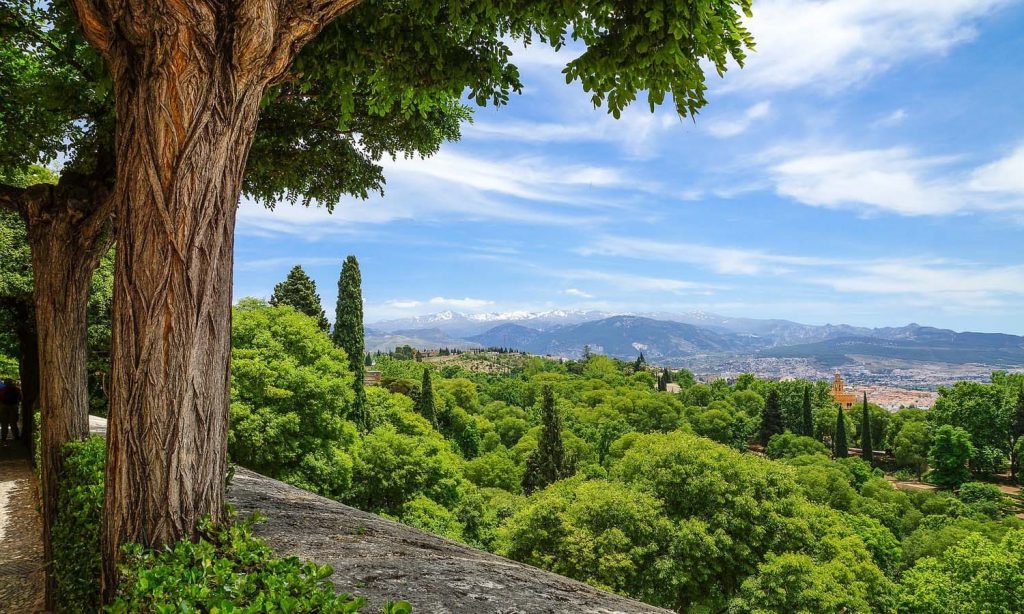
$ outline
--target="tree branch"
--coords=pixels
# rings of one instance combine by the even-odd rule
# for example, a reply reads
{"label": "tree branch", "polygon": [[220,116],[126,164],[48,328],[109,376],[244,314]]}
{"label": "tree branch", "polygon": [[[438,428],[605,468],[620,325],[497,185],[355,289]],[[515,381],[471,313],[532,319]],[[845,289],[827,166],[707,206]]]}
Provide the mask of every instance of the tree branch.
{"label": "tree branch", "polygon": [[332,21],[363,2],[363,0],[279,0],[278,4],[279,26],[275,38],[274,46],[268,58],[266,74],[270,77],[272,85],[287,79],[287,70],[292,61],[306,43],[312,40]]}
{"label": "tree branch", "polygon": [[11,186],[4,184],[0,184],[0,209],[2,209],[17,213],[22,213],[22,198],[26,190],[22,188]]}
{"label": "tree branch", "polygon": [[111,48],[111,39],[110,20],[104,12],[101,0],[68,0],[82,30],[85,40],[95,48],[108,61]]}

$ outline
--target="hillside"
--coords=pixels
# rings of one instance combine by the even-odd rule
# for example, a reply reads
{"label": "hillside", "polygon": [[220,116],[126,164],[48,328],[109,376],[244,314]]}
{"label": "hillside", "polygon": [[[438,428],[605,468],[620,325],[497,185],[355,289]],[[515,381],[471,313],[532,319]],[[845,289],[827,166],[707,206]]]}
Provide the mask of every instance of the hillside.
{"label": "hillside", "polygon": [[842,337],[814,343],[770,348],[759,352],[758,356],[786,358],[805,358],[814,360],[826,366],[836,366],[850,363],[853,356],[868,356],[877,358],[958,364],[973,363],[1004,367],[1024,365],[1024,338],[1011,335],[980,333],[962,333],[925,327],[910,326],[899,329],[890,329],[888,337]]}

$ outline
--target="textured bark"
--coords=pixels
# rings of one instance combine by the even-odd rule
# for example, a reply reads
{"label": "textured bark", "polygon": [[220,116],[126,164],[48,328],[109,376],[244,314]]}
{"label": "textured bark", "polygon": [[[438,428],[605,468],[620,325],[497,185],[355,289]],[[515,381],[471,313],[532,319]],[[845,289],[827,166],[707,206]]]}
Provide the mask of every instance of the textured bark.
{"label": "textured bark", "polygon": [[105,502],[103,591],[108,600],[116,593],[116,566],[122,544],[133,542],[155,547],[192,536],[201,517],[223,520],[229,393],[230,327],[234,220],[246,161],[258,118],[260,100],[271,82],[281,77],[297,50],[333,17],[355,4],[355,0],[262,1],[169,3],[79,0],[72,2],[87,39],[103,54],[113,77],[117,114],[117,182],[114,193],[118,248],[114,283],[111,394]]}
{"label": "textured bark", "polygon": [[[39,391],[43,536],[45,561],[52,561],[51,529],[56,516],[58,495],[58,478],[63,466],[62,447],[69,442],[88,437],[87,314],[91,278],[101,256],[109,248],[111,239],[107,176],[101,172],[98,180],[67,173],[56,186],[40,185],[27,189],[22,206],[23,214],[27,221],[28,237],[32,255],[35,313],[38,347]],[[46,573],[46,608],[53,609],[54,586],[52,573]]]}

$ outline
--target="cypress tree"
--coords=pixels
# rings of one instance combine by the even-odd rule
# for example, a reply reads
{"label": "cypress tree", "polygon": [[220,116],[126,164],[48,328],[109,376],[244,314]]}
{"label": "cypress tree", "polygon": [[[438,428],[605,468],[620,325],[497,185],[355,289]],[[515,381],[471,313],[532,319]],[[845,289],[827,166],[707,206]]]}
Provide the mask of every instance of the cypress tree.
{"label": "cypress tree", "polygon": [[285,281],[278,283],[269,302],[273,306],[288,305],[316,320],[319,328],[325,332],[329,331],[329,324],[321,304],[321,300],[317,292],[315,283],[300,266],[296,265],[289,273]]}
{"label": "cypress tree", "polygon": [[783,433],[783,423],[780,399],[777,389],[773,388],[768,393],[762,415],[762,422],[760,432],[760,442],[762,446],[767,446],[768,442],[772,436]]}
{"label": "cypress tree", "polygon": [[645,367],[646,361],[642,351],[641,351],[635,361],[634,366],[634,372],[639,372]]}
{"label": "cypress tree", "polygon": [[862,458],[868,462],[873,464],[873,447],[872,436],[870,426],[869,411],[866,393],[864,391],[863,398],[862,423],[861,430],[861,440]]}
{"label": "cypress tree", "polygon": [[837,405],[838,409],[833,448],[833,452],[834,458],[847,458],[849,454],[846,432],[845,417],[845,413],[842,407]]}
{"label": "cypress tree", "polygon": [[811,402],[810,389],[810,385],[805,385],[803,393],[802,424],[804,436],[813,437],[813,419]]}
{"label": "cypress tree", "polygon": [[550,386],[545,386],[543,390],[542,412],[543,428],[536,448],[528,457],[522,483],[525,494],[541,489],[558,480],[569,476],[573,469],[567,459],[561,432],[561,420],[556,408],[552,391]]}
{"label": "cypress tree", "polygon": [[363,306],[361,288],[361,276],[357,259],[354,255],[349,255],[342,265],[338,285],[338,296],[336,304],[336,317],[332,338],[335,345],[343,349],[348,356],[350,369],[354,376],[353,388],[355,393],[352,416],[358,427],[365,431],[369,426],[369,422],[364,385],[365,366],[363,357],[365,348],[363,318]]}
{"label": "cypress tree", "polygon": [[415,405],[415,410],[432,424],[436,427],[438,425],[434,397],[432,390],[432,385],[430,371],[429,369],[424,369],[422,379],[420,393]]}

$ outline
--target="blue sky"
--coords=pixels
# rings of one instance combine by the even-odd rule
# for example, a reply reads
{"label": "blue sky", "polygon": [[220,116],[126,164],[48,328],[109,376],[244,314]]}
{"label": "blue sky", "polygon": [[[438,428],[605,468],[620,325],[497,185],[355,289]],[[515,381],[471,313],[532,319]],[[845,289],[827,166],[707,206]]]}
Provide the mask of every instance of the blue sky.
{"label": "blue sky", "polygon": [[710,77],[709,106],[693,121],[637,103],[618,121],[593,106],[577,82],[567,86],[559,70],[575,51],[532,47],[515,55],[527,87],[503,109],[478,109],[459,143],[446,144],[434,158],[388,161],[385,197],[342,202],[333,213],[283,204],[272,212],[243,201],[237,226],[235,296],[267,296],[293,265],[301,264],[316,281],[329,312],[333,311],[339,263],[350,252],[360,259],[367,321],[452,310],[468,312],[578,308],[625,312],[705,310],[728,315],[881,326],[914,322],[957,329],[1024,334],[1024,70],[1024,2],[1008,0],[759,0],[750,24],[759,44],[745,69]]}

